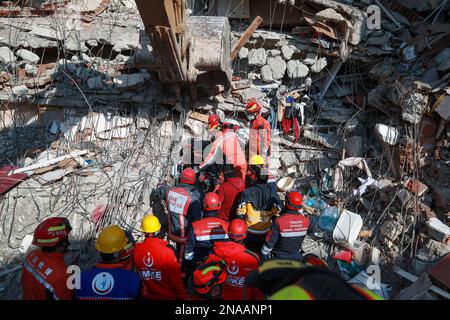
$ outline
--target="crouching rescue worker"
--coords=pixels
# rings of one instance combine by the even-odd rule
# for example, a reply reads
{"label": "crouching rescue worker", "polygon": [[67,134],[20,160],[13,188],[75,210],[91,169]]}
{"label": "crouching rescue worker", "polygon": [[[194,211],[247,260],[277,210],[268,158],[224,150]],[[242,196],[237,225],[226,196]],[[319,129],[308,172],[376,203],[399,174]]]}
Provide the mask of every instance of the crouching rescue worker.
{"label": "crouching rescue worker", "polygon": [[287,192],[285,200],[285,205],[279,217],[276,218],[269,232],[266,237],[266,241],[261,250],[263,260],[269,259],[269,254],[272,254],[273,259],[280,259],[301,260],[301,256],[300,251],[304,238],[306,235],[310,224],[309,219],[302,210],[302,204],[303,198],[301,194],[295,190],[292,190]]}
{"label": "crouching rescue worker", "polygon": [[217,217],[218,213],[221,208],[221,202],[219,197],[216,193],[210,192],[205,195],[203,206],[203,210],[204,218],[192,223],[192,226],[190,230],[189,239],[186,246],[184,266],[188,268],[193,266],[197,262],[203,261],[208,255],[212,249],[215,241],[228,239],[228,222]]}
{"label": "crouching rescue worker", "polygon": [[[223,261],[226,263],[226,267],[227,279],[222,288],[222,298],[225,300],[242,300],[243,298],[245,279],[250,272],[258,268],[259,258],[256,254],[246,249],[244,245],[242,244],[247,235],[247,227],[244,221],[240,219],[235,219],[229,224],[228,235],[231,241],[219,241],[214,244],[213,253],[211,253],[205,263],[216,261],[216,262]],[[263,298],[262,294],[256,293],[246,297],[252,300],[254,299]]]}
{"label": "crouching rescue worker", "polygon": [[177,244],[178,258],[181,263],[184,252],[184,247],[188,239],[188,232],[191,223],[202,218],[201,213],[201,197],[200,193],[195,186],[196,180],[196,172],[191,168],[187,168],[182,171],[179,184],[167,190],[166,199],[166,207],[168,212],[169,232],[169,239],[173,241]]}
{"label": "crouching rescue worker", "polygon": [[[248,235],[245,244],[248,249],[254,252],[260,252],[262,246],[265,240],[265,237],[271,227],[273,216],[278,214],[281,209],[281,203],[278,195],[276,191],[268,182],[268,175],[260,170],[256,170],[255,183],[243,192],[239,201],[239,205],[237,211],[237,217],[242,219],[246,222],[248,229]],[[261,158],[260,156],[256,155],[250,159],[250,163],[259,163],[257,160]]]}
{"label": "crouching rescue worker", "polygon": [[72,229],[68,220],[64,218],[55,217],[46,219],[36,228],[34,233],[33,244],[40,248],[28,254],[23,265],[22,274],[23,300],[71,300],[73,297],[73,292],[67,285],[68,274],[66,265],[63,258],[68,248],[69,243],[68,236]]}
{"label": "crouching rescue worker", "polygon": [[113,225],[102,230],[100,233],[96,242],[96,248],[100,255],[100,260],[94,268],[81,272],[81,284],[80,288],[75,290],[75,297],[80,300],[132,300],[138,298],[140,290],[140,282],[139,277],[136,272],[126,270],[124,265],[120,260],[121,255],[128,242],[125,232],[118,225]]}
{"label": "crouching rescue worker", "polygon": [[214,262],[204,263],[198,266],[198,267],[193,273],[193,284],[195,296],[194,295],[194,300],[212,300],[210,299],[217,300],[222,298],[222,284],[227,280],[227,275],[225,269],[226,266],[224,261],[212,261]]}
{"label": "crouching rescue worker", "polygon": [[222,205],[218,215],[218,217],[227,221],[230,221],[235,218],[236,210],[238,206],[238,202],[242,193],[245,189],[245,182],[244,180],[233,166],[229,165],[226,165],[223,172],[225,180],[218,188],[217,193],[222,203]]}
{"label": "crouching rescue worker", "polygon": [[143,218],[141,225],[141,230],[145,236],[145,240],[135,245],[133,256],[135,266],[143,283],[142,297],[151,300],[186,300],[188,297],[187,292],[183,284],[181,272],[181,268],[177,260],[174,248],[170,246],[168,242],[160,238],[160,233],[161,225],[157,217],[152,215],[148,215]]}
{"label": "crouching rescue worker", "polygon": [[220,122],[217,122],[218,116],[210,115],[209,122],[210,132],[212,135],[212,140],[208,154],[205,157],[203,162],[199,166],[199,171],[206,171],[216,165],[230,164],[240,171],[241,177],[245,178],[247,167],[247,163],[245,153],[242,148],[238,137],[234,130],[234,126],[224,126],[220,127]]}

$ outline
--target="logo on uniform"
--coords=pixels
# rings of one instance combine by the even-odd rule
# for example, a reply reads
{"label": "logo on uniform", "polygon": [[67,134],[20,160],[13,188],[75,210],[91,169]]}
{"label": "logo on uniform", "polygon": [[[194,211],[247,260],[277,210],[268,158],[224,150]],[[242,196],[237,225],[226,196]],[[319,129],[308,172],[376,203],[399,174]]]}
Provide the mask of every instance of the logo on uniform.
{"label": "logo on uniform", "polygon": [[150,253],[151,252],[147,252],[146,256],[143,257],[143,263],[147,268],[151,268],[153,266],[154,262],[153,258]]}
{"label": "logo on uniform", "polygon": [[227,272],[231,275],[235,275],[239,273],[239,268],[235,261],[234,262],[233,260],[232,265],[228,265],[227,268]]}
{"label": "logo on uniform", "polygon": [[114,278],[111,274],[106,272],[102,272],[102,273],[97,274],[94,278],[92,282],[92,288],[95,293],[99,295],[106,295],[110,293],[113,290],[114,286]]}

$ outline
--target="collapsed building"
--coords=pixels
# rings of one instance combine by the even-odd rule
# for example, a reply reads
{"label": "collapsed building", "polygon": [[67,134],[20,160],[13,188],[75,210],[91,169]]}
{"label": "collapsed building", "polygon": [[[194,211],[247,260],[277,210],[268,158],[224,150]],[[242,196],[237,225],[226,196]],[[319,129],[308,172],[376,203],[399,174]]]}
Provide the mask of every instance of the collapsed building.
{"label": "collapsed building", "polygon": [[[366,284],[375,265],[381,270],[373,289],[386,298],[449,299],[448,254],[450,250],[450,182],[449,151],[450,125],[449,4],[403,0],[374,2],[380,11],[379,28],[369,27],[371,1],[341,1],[319,0],[292,1],[191,1],[188,6],[193,15],[224,15],[230,18],[232,48],[239,48],[232,63],[234,75],[229,89],[218,86],[194,100],[188,92],[176,93],[158,80],[158,68],[152,46],[134,1],[75,0],[63,1],[1,2],[0,13],[0,264],[0,297],[20,298],[20,269],[25,253],[30,249],[34,227],[48,216],[67,216],[75,229],[68,262],[88,266],[96,259],[92,242],[102,227],[115,222],[137,236],[140,219],[155,207],[151,192],[158,184],[176,179],[178,166],[183,162],[182,148],[191,137],[208,140],[206,129],[208,114],[215,112],[224,120],[248,128],[243,101],[253,98],[262,101],[274,132],[273,141],[276,147],[269,163],[281,195],[290,188],[300,189],[305,196],[304,207],[316,227],[304,241],[302,251],[322,257],[348,280]],[[330,207],[339,213],[335,228],[327,231],[318,227],[320,217]],[[258,15],[258,28],[247,28]]]}

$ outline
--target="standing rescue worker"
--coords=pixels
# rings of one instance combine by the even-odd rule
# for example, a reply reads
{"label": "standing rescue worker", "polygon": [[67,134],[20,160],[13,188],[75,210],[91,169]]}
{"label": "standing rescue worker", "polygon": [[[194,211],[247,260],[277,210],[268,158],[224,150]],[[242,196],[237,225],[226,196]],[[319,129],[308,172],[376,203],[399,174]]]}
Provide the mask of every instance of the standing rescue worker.
{"label": "standing rescue worker", "polygon": [[136,272],[127,270],[123,263],[121,263],[120,258],[121,254],[128,242],[125,232],[118,225],[113,225],[102,230],[96,242],[96,248],[99,253],[101,261],[97,263],[94,268],[81,272],[81,284],[80,288],[75,290],[75,295],[78,300],[132,300],[138,298],[140,290],[140,279]]}
{"label": "standing rescue worker", "polygon": [[69,222],[66,218],[53,217],[45,220],[36,228],[34,233],[33,244],[40,248],[31,252],[27,256],[23,265],[22,274],[23,300],[71,300],[73,297],[73,291],[67,287],[67,281],[68,277],[67,268],[63,258],[67,251],[69,243],[68,236],[72,229]]}
{"label": "standing rescue worker", "polygon": [[194,170],[190,168],[186,168],[182,172],[179,183],[174,187],[167,190],[166,197],[166,206],[168,213],[169,228],[168,229],[169,239],[177,243],[177,248],[179,255],[179,261],[183,260],[182,259],[185,244],[188,239],[188,231],[191,223],[202,218],[201,211],[201,195],[195,186],[196,180],[196,174]]}
{"label": "standing rescue worker", "polygon": [[217,193],[221,201],[222,205],[220,210],[218,214],[218,217],[227,221],[230,221],[235,218],[236,211],[241,194],[245,189],[245,181],[240,175],[231,165],[226,165],[224,171],[224,177],[225,181],[218,187]]}
{"label": "standing rescue worker", "polygon": [[189,235],[189,239],[186,246],[185,257],[185,267],[192,267],[196,262],[203,261],[208,255],[212,249],[215,241],[228,239],[228,222],[217,217],[218,213],[221,208],[221,202],[219,197],[216,193],[210,192],[205,195],[203,206],[204,218],[198,221],[192,223]]}
{"label": "standing rescue worker", "polygon": [[[258,268],[259,258],[254,252],[247,250],[243,244],[243,242],[247,235],[247,227],[244,221],[239,219],[235,219],[229,224],[228,235],[232,241],[219,241],[214,244],[213,253],[211,253],[205,263],[224,260],[226,264],[227,279],[222,288],[222,298],[225,300],[242,300],[243,296],[245,280],[249,273]],[[248,297],[251,299],[256,297]]]}
{"label": "standing rescue worker", "polygon": [[193,286],[195,295],[194,299],[197,300],[212,300],[210,299],[216,300],[221,299],[222,295],[222,284],[226,281],[227,277],[225,270],[225,262],[223,261],[204,263],[198,266],[198,267],[193,273]]}
{"label": "standing rescue worker", "polygon": [[133,255],[134,263],[141,279],[143,283],[143,297],[150,300],[186,300],[188,297],[187,292],[183,284],[181,272],[181,268],[177,260],[175,249],[166,241],[160,238],[160,233],[161,225],[157,217],[152,215],[148,215],[143,218],[141,225],[141,231],[145,234],[145,239],[143,242],[136,244]]}
{"label": "standing rescue worker", "polygon": [[249,144],[250,156],[256,155],[260,155],[264,157],[268,164],[268,158],[271,152],[270,150],[271,134],[271,128],[270,124],[262,115],[262,108],[260,104],[256,101],[251,101],[246,105],[246,109],[250,123]]}
{"label": "standing rescue worker", "polygon": [[[262,246],[265,240],[265,236],[271,228],[273,216],[278,214],[281,209],[281,203],[277,192],[268,182],[268,176],[260,171],[256,172],[254,184],[243,192],[239,201],[237,212],[238,218],[244,219],[248,228],[248,235],[245,244],[248,249],[255,252],[260,252]],[[256,162],[255,157],[261,158],[261,156],[255,155],[250,159],[250,163]]]}
{"label": "standing rescue worker", "polygon": [[261,251],[263,260],[269,259],[269,255],[271,252],[273,259],[278,259],[301,260],[300,248],[305,237],[310,223],[309,219],[302,210],[302,205],[303,197],[297,190],[292,190],[287,192],[285,200],[285,205],[280,216],[275,219],[270,231],[267,235],[265,243],[263,246]]}
{"label": "standing rescue worker", "polygon": [[235,132],[235,126],[230,124],[226,125],[222,125],[217,115],[211,115],[209,119],[209,124],[210,132],[213,136],[213,140],[209,147],[211,149],[204,159],[204,160],[199,166],[199,171],[206,171],[214,165],[219,165],[230,164],[240,171],[242,178],[245,178],[247,167],[247,163],[245,153],[242,148],[238,137]]}

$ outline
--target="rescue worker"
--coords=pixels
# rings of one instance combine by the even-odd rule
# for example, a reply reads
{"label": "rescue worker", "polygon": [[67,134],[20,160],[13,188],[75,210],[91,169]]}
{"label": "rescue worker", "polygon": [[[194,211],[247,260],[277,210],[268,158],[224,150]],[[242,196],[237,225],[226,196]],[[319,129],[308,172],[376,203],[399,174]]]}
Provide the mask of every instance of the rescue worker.
{"label": "rescue worker", "polygon": [[270,260],[260,265],[257,270],[250,273],[246,280],[246,287],[256,287],[260,289],[268,299],[275,300],[383,300],[380,296],[361,286],[347,283],[346,281],[336,274],[323,267],[314,267],[297,261],[289,260]]}
{"label": "rescue worker", "polygon": [[153,215],[146,215],[141,222],[141,230],[144,234],[145,238],[143,242],[136,244],[133,255],[134,263],[141,279],[143,283],[143,291],[142,295],[145,299],[154,300],[184,300],[188,298],[187,292],[183,284],[181,269],[176,257],[175,249],[166,241],[160,238],[161,225],[158,218]]}
{"label": "rescue worker", "polygon": [[245,181],[235,169],[232,165],[227,165],[223,172],[225,181],[218,187],[217,192],[221,201],[222,205],[220,210],[218,214],[218,217],[227,221],[230,221],[235,218],[236,210],[238,206],[238,202],[242,193],[245,189]]}
{"label": "rescue worker", "polygon": [[124,269],[128,270],[132,270],[134,268],[133,261],[132,253],[133,253],[134,246],[133,244],[134,240],[131,235],[127,235],[127,243],[123,250],[122,251],[119,258],[120,262],[124,265]]}
{"label": "rescue worker", "polygon": [[[272,217],[278,214],[281,209],[281,203],[276,189],[268,183],[268,176],[260,171],[256,172],[254,184],[243,192],[239,201],[237,212],[237,217],[242,219],[246,222],[248,229],[248,235],[245,242],[246,247],[253,252],[260,252],[262,246],[265,240],[265,236],[270,230],[272,222]],[[260,156],[256,155],[250,159],[250,163],[254,163],[254,158],[257,157],[261,158]]]}
{"label": "rescue worker", "polygon": [[231,164],[238,170],[241,172],[241,177],[245,178],[247,167],[247,163],[245,153],[242,148],[238,137],[234,130],[234,125],[220,127],[220,121],[217,120],[218,116],[217,117],[209,116],[215,118],[211,120],[210,129],[211,127],[212,141],[213,140],[209,146],[209,151],[202,162],[199,166],[199,171],[203,171],[207,170],[215,165]]}
{"label": "rescue worker", "polygon": [[213,261],[215,262],[204,263],[198,266],[198,267],[193,273],[193,286],[195,295],[194,299],[202,300],[206,299],[210,300],[212,299],[214,300],[221,299],[222,291],[222,284],[226,281],[227,277],[225,270],[225,261]]}
{"label": "rescue worker", "polygon": [[186,245],[185,258],[184,264],[186,268],[190,268],[197,262],[203,261],[208,255],[212,249],[215,241],[228,239],[228,222],[217,217],[218,213],[221,208],[221,202],[219,197],[216,193],[210,192],[205,195],[203,206],[203,210],[204,218],[192,223],[189,235],[189,239]]}
{"label": "rescue worker", "polygon": [[[225,300],[242,300],[243,298],[245,279],[250,272],[258,268],[259,258],[256,253],[252,252],[245,248],[243,242],[247,235],[247,227],[244,221],[240,219],[235,219],[229,224],[228,235],[231,241],[219,241],[214,244],[213,251],[208,257],[205,262],[219,261],[223,260],[226,264],[227,279],[222,288],[222,298]],[[250,299],[255,299],[255,295],[251,295]],[[262,298],[261,293],[259,298]]]}
{"label": "rescue worker", "polygon": [[66,265],[63,258],[68,248],[69,242],[68,237],[72,229],[69,222],[66,218],[53,217],[45,220],[35,229],[33,240],[33,244],[40,248],[33,251],[28,254],[23,265],[22,274],[23,300],[71,300],[73,297],[73,292],[67,285],[68,274]]}
{"label": "rescue worker", "polygon": [[246,104],[247,117],[250,121],[249,146],[249,153],[250,157],[256,154],[263,156],[268,164],[268,158],[271,152],[270,150],[271,134],[271,127],[269,123],[262,115],[262,107],[257,101],[253,100]]}
{"label": "rescue worker", "polygon": [[303,197],[297,190],[292,190],[287,192],[285,199],[285,204],[280,216],[275,219],[269,232],[266,237],[266,240],[261,251],[263,260],[269,259],[269,253],[275,259],[301,260],[300,248],[308,230],[310,222],[309,219],[303,211],[302,206]]}
{"label": "rescue worker", "polygon": [[121,254],[128,242],[125,232],[118,225],[113,225],[102,230],[100,233],[96,242],[96,248],[100,255],[100,261],[96,264],[94,268],[81,272],[81,283],[80,288],[75,289],[75,297],[80,300],[132,300],[138,298],[140,290],[140,280],[137,273],[126,269],[124,265],[120,261]]}
{"label": "rescue worker", "polygon": [[191,223],[202,218],[201,209],[201,195],[195,186],[196,180],[196,172],[191,168],[185,168],[182,172],[179,182],[177,185],[167,190],[166,195],[166,206],[168,213],[168,220],[169,226],[168,231],[169,239],[177,243],[177,248],[179,255],[179,261],[183,260],[182,259],[185,244],[188,239],[188,232]]}

